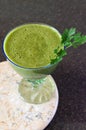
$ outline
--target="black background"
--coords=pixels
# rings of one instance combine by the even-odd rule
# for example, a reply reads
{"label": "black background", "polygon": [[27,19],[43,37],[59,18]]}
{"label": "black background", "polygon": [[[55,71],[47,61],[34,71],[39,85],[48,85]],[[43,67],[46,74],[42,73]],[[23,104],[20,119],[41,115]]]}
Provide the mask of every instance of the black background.
{"label": "black background", "polygon": [[[9,31],[15,27],[22,24],[32,22],[38,22],[45,23],[51,25],[56,28],[62,33],[65,28],[76,27],[78,31],[83,32],[81,33],[86,34],[86,0],[0,0],[0,62],[4,61],[5,59],[2,53],[2,43],[4,38]],[[86,44],[85,44],[75,49],[72,48],[72,47],[67,50],[68,54],[58,66],[56,70],[53,74],[52,76],[53,76],[57,84],[60,98],[58,109],[56,114],[52,121],[45,130],[86,130]]]}

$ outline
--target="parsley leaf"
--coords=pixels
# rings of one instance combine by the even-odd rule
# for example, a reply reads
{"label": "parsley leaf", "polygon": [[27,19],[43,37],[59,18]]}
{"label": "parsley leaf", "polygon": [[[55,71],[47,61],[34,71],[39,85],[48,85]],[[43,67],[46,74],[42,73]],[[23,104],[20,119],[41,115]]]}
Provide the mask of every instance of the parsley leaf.
{"label": "parsley leaf", "polygon": [[80,32],[76,32],[76,28],[71,28],[69,29],[65,29],[62,35],[62,43],[66,49],[67,48],[71,46],[76,47],[78,47],[80,45],[84,44],[86,41],[86,35],[82,35]]}
{"label": "parsley leaf", "polygon": [[66,50],[62,50],[62,48],[58,53],[58,49],[56,49],[55,48],[54,53],[57,55],[55,59],[51,59],[51,64],[55,63],[56,62],[60,62],[63,58],[62,57],[66,55],[67,55],[67,54]]}
{"label": "parsley leaf", "polygon": [[75,48],[85,43],[86,43],[86,35],[82,35],[81,33],[76,31],[76,28],[72,28],[68,29],[65,29],[63,33],[62,34],[62,40],[61,45],[65,48],[58,51],[58,48],[54,50],[55,55],[56,53],[56,58],[55,59],[51,59],[51,64],[55,63],[56,62],[60,62],[63,58],[63,56],[67,55],[66,49],[70,47],[71,46],[73,46]]}

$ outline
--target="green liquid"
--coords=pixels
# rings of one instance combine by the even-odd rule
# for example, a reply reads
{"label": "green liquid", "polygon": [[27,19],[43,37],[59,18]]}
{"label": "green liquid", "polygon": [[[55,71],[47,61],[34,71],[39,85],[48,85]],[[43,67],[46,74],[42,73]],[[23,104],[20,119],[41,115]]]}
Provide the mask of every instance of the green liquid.
{"label": "green liquid", "polygon": [[16,64],[23,67],[30,68],[36,68],[48,65],[48,63],[49,65],[52,58],[53,60],[56,56],[54,52],[54,51],[58,46],[60,49],[61,45],[61,36],[58,32],[58,31],[51,27],[47,25],[39,24],[27,24],[18,27],[11,31],[7,36],[4,42],[4,50],[8,58]]}

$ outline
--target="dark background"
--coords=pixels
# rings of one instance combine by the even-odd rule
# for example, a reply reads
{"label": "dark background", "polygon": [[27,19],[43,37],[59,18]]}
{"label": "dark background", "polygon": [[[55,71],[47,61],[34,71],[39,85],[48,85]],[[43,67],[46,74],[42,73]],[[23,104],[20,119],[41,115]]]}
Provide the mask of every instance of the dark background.
{"label": "dark background", "polygon": [[[65,28],[76,27],[78,31],[80,31],[84,34],[86,34],[86,0],[0,0],[0,62],[4,61],[5,59],[2,53],[2,49],[1,48],[3,40],[6,35],[10,30],[19,25],[22,24],[30,22],[40,22],[48,24],[53,26],[59,30],[62,33]],[[53,74],[53,76],[58,86],[59,94],[60,98],[59,99],[59,106],[56,114],[52,121],[45,130],[86,130],[86,44],[85,44],[75,49],[72,48],[72,47],[67,50],[68,54],[58,66],[56,70]]]}

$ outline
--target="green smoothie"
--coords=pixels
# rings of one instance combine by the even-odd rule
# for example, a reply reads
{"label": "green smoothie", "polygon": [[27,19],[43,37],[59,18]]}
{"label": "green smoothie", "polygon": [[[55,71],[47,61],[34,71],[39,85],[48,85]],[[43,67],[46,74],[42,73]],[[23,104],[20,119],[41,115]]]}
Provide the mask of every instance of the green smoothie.
{"label": "green smoothie", "polygon": [[60,48],[61,46],[61,36],[58,31],[50,26],[42,24],[27,24],[20,26],[14,29],[9,33],[5,39],[4,44],[4,49],[5,53],[8,58],[9,59],[16,64],[23,67],[30,68],[36,68],[48,65],[48,63],[49,65],[52,58],[53,60],[56,56],[56,53],[55,55],[54,51],[57,47]]}

